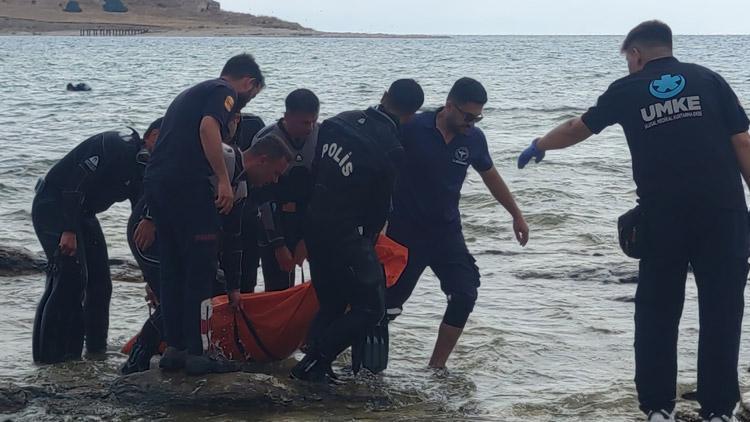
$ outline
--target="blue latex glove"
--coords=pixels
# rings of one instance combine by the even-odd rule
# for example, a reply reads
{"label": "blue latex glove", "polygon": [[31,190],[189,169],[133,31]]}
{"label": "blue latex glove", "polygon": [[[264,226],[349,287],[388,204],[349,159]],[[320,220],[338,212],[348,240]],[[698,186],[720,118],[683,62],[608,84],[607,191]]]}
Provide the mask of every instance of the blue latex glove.
{"label": "blue latex glove", "polygon": [[520,155],[518,159],[518,168],[522,169],[534,158],[536,163],[541,162],[545,156],[545,152],[537,148],[537,144],[539,140],[539,137],[532,142],[530,146],[523,151]]}

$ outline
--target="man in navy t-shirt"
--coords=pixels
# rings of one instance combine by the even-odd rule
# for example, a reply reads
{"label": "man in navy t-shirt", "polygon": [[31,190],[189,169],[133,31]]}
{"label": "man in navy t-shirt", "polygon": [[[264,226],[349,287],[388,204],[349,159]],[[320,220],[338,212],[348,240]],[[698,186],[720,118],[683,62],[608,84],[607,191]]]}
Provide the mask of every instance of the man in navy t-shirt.
{"label": "man in navy t-shirt", "polygon": [[482,110],[487,101],[487,93],[479,82],[470,78],[461,78],[452,87],[445,105],[436,111],[421,113],[403,127],[403,144],[406,155],[393,195],[393,210],[389,222],[387,235],[409,249],[408,264],[397,284],[386,291],[386,304],[390,320],[401,313],[402,307],[411,294],[425,268],[429,266],[440,280],[441,288],[447,297],[448,302],[430,364],[434,368],[444,368],[448,358],[460,336],[477,299],[480,275],[474,259],[468,250],[463,236],[459,208],[460,192],[470,166],[477,171],[492,194],[513,217],[513,230],[520,244],[525,245],[528,239],[528,227],[511,193],[493,164],[483,132],[474,125],[482,119]]}
{"label": "man in navy t-shirt", "polygon": [[633,173],[642,212],[636,238],[642,244],[635,307],[635,380],[641,409],[651,422],[673,421],[676,393],[678,328],[683,306],[688,265],[692,265],[698,289],[700,313],[700,334],[698,356],[698,398],[703,419],[710,422],[734,421],[732,414],[739,397],[737,366],[744,304],[743,296],[748,274],[748,218],[742,179],[750,183],[750,141],[748,118],[732,89],[720,75],[703,67],[678,61],[672,54],[672,33],[667,24],[650,20],[635,27],[624,40],[622,51],[627,59],[630,75],[615,81],[584,116],[570,120],[534,142],[519,157],[519,168],[524,166],[533,158],[540,162],[546,150],[565,148],[580,142],[611,125],[619,124],[623,127],[632,157]]}
{"label": "man in navy t-shirt", "polygon": [[[234,203],[232,187],[224,159],[222,140],[229,132],[230,116],[240,111],[264,86],[264,78],[254,58],[246,53],[232,58],[224,66],[220,78],[206,81],[192,87],[179,94],[169,107],[164,117],[159,137],[147,168],[145,179],[145,194],[160,241],[161,275],[161,300],[167,348],[159,365],[166,370],[185,368],[188,373],[200,374],[210,369],[212,363],[202,356],[204,348],[200,332],[201,302],[211,296],[211,281],[216,275],[219,223],[218,208],[222,214],[229,214]],[[213,189],[210,178],[213,174],[218,179],[217,188]]]}

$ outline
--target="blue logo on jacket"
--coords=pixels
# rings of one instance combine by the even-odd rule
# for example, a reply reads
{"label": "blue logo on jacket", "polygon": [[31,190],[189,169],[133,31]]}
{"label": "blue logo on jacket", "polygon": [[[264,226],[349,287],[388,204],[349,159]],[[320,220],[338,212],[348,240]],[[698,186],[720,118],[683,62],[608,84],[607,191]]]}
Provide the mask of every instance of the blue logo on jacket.
{"label": "blue logo on jacket", "polygon": [[660,79],[654,80],[649,84],[650,93],[655,97],[661,99],[669,99],[674,97],[681,93],[684,89],[686,84],[685,78],[681,75],[664,74]]}

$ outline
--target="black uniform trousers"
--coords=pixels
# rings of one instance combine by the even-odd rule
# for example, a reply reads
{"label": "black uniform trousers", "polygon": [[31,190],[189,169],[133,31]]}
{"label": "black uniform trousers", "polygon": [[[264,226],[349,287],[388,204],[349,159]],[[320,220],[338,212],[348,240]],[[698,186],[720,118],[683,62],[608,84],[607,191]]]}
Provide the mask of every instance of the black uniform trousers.
{"label": "black uniform trousers", "polygon": [[689,264],[693,268],[698,290],[700,328],[698,358],[698,397],[704,418],[713,412],[720,414],[731,414],[739,397],[737,365],[744,305],[744,291],[748,274],[748,217],[746,211],[714,209],[700,204],[666,203],[643,203],[643,222],[640,232],[645,248],[640,264],[635,307],[635,341],[636,383],[641,409],[646,412],[660,409],[673,410],[676,393],[678,327],[683,307],[686,278]]}
{"label": "black uniform trousers", "polygon": [[159,294],[164,325],[164,334],[167,345],[181,350],[186,349],[190,355],[202,355],[204,348],[201,332],[201,307],[203,302],[211,297],[212,284],[216,277],[217,267],[219,216],[214,203],[214,195],[207,179],[205,182],[191,184],[179,183],[175,184],[154,182],[147,183],[145,187],[146,198],[152,214],[159,240],[160,274],[161,278]]}

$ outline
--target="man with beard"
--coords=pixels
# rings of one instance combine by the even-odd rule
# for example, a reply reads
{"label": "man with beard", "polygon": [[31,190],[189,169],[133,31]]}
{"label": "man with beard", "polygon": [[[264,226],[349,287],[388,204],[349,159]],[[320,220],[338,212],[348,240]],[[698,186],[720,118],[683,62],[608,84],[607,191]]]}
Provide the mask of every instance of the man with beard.
{"label": "man with beard", "polygon": [[444,367],[464,328],[477,300],[480,274],[463,236],[459,207],[461,191],[469,166],[477,171],[493,197],[506,209],[513,219],[513,232],[521,246],[525,245],[528,239],[528,226],[510,191],[493,164],[484,134],[475,124],[481,120],[483,108],[487,101],[486,89],[477,81],[470,78],[460,78],[453,86],[448,95],[445,105],[436,111],[418,114],[404,129],[405,164],[401,169],[393,197],[394,210],[389,220],[388,236],[409,249],[408,264],[396,285],[387,292],[388,315],[391,320],[401,313],[403,304],[407,301],[426,267],[430,267],[440,281],[440,285],[447,298],[447,305],[429,366],[438,370]]}
{"label": "man with beard", "polygon": [[[215,276],[217,268],[218,236],[220,221],[216,209],[227,215],[235,203],[229,176],[224,159],[222,139],[227,136],[230,117],[256,96],[264,86],[264,77],[253,57],[246,53],[230,58],[223,69],[220,78],[199,83],[178,95],[166,112],[157,144],[148,165],[145,178],[145,193],[159,238],[161,265],[161,301],[167,347],[159,366],[165,370],[177,370],[185,368],[188,373],[198,374],[211,370],[213,362],[204,355],[200,327],[200,303],[211,295],[211,281]],[[218,178],[216,191],[211,187],[210,176]]]}

